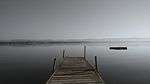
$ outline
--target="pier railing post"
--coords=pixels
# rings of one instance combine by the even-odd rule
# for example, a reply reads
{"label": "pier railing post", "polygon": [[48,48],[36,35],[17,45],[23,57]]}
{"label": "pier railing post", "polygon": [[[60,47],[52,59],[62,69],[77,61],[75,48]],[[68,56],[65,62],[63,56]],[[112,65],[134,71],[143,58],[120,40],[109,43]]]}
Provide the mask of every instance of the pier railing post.
{"label": "pier railing post", "polygon": [[86,60],[86,46],[84,46],[84,57]]}
{"label": "pier railing post", "polygon": [[65,56],[65,48],[63,51],[63,59]]}
{"label": "pier railing post", "polygon": [[96,71],[98,71],[97,60],[97,56],[95,56],[95,67]]}
{"label": "pier railing post", "polygon": [[52,72],[56,71],[55,70],[56,58],[54,58],[53,64],[53,68]]}

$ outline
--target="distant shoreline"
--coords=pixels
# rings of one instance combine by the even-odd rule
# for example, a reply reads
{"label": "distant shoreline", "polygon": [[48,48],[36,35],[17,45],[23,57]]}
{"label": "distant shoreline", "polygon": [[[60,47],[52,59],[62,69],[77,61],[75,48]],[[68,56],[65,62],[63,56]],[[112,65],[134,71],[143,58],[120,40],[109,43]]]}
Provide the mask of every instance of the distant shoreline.
{"label": "distant shoreline", "polygon": [[53,44],[58,44],[71,43],[84,43],[79,41],[73,42],[69,42],[55,41],[17,41],[13,42],[15,41],[12,41],[8,42],[0,42],[0,45],[40,45]]}
{"label": "distant shoreline", "polygon": [[61,44],[72,43],[76,44],[76,43],[80,44],[89,43],[128,43],[128,42],[132,43],[137,42],[145,42],[149,43],[148,42],[150,43],[150,38],[104,38],[100,39],[66,39],[54,40],[48,39],[50,40],[27,40],[21,39],[7,40],[0,40],[0,46],[10,45],[14,46],[18,45],[22,46],[23,45],[44,45],[57,44]]}
{"label": "distant shoreline", "polygon": [[124,43],[133,42],[131,43],[136,42],[149,42],[150,44],[150,40],[143,40],[139,39],[141,40],[131,39],[97,39],[99,40],[91,39],[93,40],[89,39],[91,40],[60,40],[58,41],[54,40],[56,41],[52,40],[38,40],[40,41],[36,40],[18,40],[4,41],[0,41],[0,46],[2,46],[9,45],[7,46],[12,45],[12,46],[15,45],[42,45],[57,44],[61,44],[72,43],[76,44],[76,43],[80,44],[89,43]]}

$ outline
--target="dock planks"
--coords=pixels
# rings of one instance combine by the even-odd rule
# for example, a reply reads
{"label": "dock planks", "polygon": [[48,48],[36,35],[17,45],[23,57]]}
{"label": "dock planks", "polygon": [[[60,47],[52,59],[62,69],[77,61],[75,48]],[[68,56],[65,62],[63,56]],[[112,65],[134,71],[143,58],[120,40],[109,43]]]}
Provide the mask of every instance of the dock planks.
{"label": "dock planks", "polygon": [[61,66],[56,70],[47,82],[46,84],[104,84],[104,83],[100,76],[99,75],[91,65],[82,57],[65,57],[63,62]]}

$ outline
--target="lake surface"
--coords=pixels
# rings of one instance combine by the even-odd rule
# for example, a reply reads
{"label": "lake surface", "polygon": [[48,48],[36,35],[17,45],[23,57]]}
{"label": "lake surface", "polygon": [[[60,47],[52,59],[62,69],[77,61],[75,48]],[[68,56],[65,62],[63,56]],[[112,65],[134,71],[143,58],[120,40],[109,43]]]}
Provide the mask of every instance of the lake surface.
{"label": "lake surface", "polygon": [[[83,56],[83,44],[58,44],[53,45],[33,46],[0,46],[0,84],[45,84],[48,79],[50,73],[51,73],[52,69],[53,59],[56,58],[56,63],[57,67],[56,68],[61,64],[62,60],[62,50],[65,49],[66,51],[66,56]],[[102,76],[106,84],[150,84],[150,48],[149,43],[138,43],[125,44],[113,43],[109,44],[99,43],[92,43],[90,44],[85,44],[87,45],[87,49],[86,58],[93,66],[94,64],[94,56],[97,56],[98,60],[98,66],[99,70],[102,74]],[[128,50],[109,50],[109,46],[114,46],[117,45],[124,45],[128,46]]]}

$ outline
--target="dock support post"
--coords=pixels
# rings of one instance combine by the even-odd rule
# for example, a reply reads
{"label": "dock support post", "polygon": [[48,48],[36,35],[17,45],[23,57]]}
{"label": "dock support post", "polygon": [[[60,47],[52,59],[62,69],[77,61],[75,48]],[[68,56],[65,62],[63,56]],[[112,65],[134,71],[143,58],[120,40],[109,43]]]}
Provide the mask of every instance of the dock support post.
{"label": "dock support post", "polygon": [[56,71],[55,70],[56,58],[54,58],[53,64],[53,68],[52,72]]}
{"label": "dock support post", "polygon": [[63,59],[65,56],[65,48],[63,51]]}
{"label": "dock support post", "polygon": [[84,46],[84,57],[86,60],[86,46]]}
{"label": "dock support post", "polygon": [[97,60],[97,56],[95,56],[95,67],[96,71],[98,71]]}

